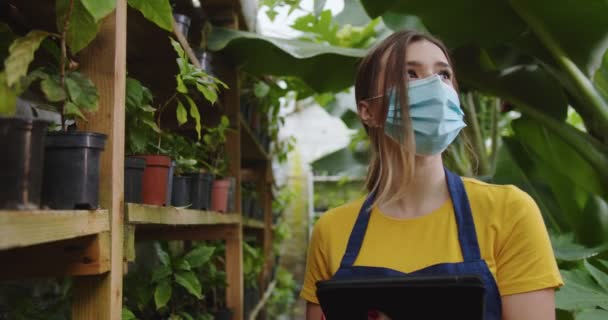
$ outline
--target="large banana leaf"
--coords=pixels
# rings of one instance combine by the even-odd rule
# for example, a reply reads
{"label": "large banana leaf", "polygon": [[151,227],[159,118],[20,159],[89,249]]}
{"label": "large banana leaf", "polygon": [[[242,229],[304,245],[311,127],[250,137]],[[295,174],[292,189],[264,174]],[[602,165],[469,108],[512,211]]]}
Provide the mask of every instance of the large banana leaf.
{"label": "large banana leaf", "polygon": [[245,71],[258,75],[296,76],[304,80],[307,84],[318,92],[337,91],[348,87],[353,84],[357,64],[359,59],[365,55],[365,50],[329,46],[305,41],[267,37],[254,33],[221,28],[214,28],[209,39],[208,46],[210,50],[223,52],[240,64]]}
{"label": "large banana leaf", "polygon": [[430,0],[411,0],[407,1],[389,0],[362,0],[362,4],[371,17],[397,14],[418,16],[429,30],[443,38],[450,47],[455,48],[470,45],[492,48],[500,44],[506,44],[511,48],[522,49],[540,59],[543,67],[556,67],[553,71],[564,87],[577,102],[572,104],[584,118],[587,125],[592,133],[608,144],[608,134],[605,129],[608,125],[608,103],[597,86],[591,79],[596,75],[608,46],[608,2],[592,0],[573,1],[569,0],[539,0],[535,1],[521,0],[456,0],[452,1]]}
{"label": "large banana leaf", "polygon": [[557,80],[537,65],[516,66],[503,70],[492,70],[492,63],[487,62],[488,58],[484,50],[464,48],[454,52],[454,56],[460,63],[456,65],[459,79],[467,85],[490,94],[501,97],[518,107],[522,111],[536,120],[541,122],[573,148],[594,167],[597,173],[604,181],[608,181],[608,148],[589,135],[566,124],[562,121],[567,110],[567,99]]}

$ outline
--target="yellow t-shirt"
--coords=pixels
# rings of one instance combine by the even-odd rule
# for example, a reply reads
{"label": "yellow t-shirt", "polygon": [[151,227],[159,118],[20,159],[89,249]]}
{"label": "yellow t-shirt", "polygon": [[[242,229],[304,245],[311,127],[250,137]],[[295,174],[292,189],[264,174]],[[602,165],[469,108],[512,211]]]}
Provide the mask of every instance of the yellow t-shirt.
{"label": "yellow t-shirt", "polygon": [[[544,223],[537,205],[529,195],[514,186],[492,185],[468,178],[463,178],[473,216],[482,258],[486,261],[497,283],[501,296],[563,286]],[[463,261],[452,203],[450,199],[435,211],[417,218],[405,219],[392,218],[373,208],[361,250],[354,265],[384,267],[404,272],[412,272],[439,263],[454,263]],[[316,281],[330,279],[338,269],[354,224],[364,200],[364,198],[334,209],[322,215],[315,225],[310,242],[304,284],[300,297],[317,304]]]}

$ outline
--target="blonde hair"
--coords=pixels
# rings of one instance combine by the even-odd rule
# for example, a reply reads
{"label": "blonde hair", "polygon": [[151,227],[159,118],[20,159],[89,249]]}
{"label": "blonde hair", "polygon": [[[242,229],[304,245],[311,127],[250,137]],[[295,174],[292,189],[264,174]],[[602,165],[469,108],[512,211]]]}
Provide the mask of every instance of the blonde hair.
{"label": "blonde hair", "polygon": [[[429,35],[410,30],[404,30],[392,34],[373,48],[361,61],[357,71],[355,87],[356,102],[373,99],[372,107],[380,107],[380,115],[383,123],[387,116],[389,97],[385,94],[390,90],[395,93],[395,97],[399,102],[404,131],[402,145],[385,135],[383,127],[374,127],[363,125],[370,139],[372,154],[365,185],[367,191],[376,195],[374,205],[381,203],[390,203],[397,200],[411,182],[414,174],[415,160],[415,145],[407,98],[406,51],[409,44],[424,40],[428,41],[438,46],[444,53],[450,65],[453,65],[445,46],[440,40]],[[384,71],[383,87],[378,88],[381,72]],[[452,77],[453,84],[457,90],[456,77]]]}

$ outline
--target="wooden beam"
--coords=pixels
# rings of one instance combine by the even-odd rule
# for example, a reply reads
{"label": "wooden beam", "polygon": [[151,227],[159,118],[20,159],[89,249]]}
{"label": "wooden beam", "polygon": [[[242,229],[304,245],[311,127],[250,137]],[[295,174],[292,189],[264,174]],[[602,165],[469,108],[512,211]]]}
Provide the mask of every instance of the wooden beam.
{"label": "wooden beam", "polygon": [[240,232],[241,224],[234,224],[230,225],[211,225],[189,226],[144,225],[135,226],[135,240],[138,241],[163,240],[191,240],[195,241],[236,239],[240,237]]}
{"label": "wooden beam", "polygon": [[110,236],[108,231],[100,234],[86,236],[72,239],[48,243],[22,248],[0,251],[0,271],[0,280],[30,277],[72,276],[83,275],[95,275],[106,273],[110,268],[110,255],[109,248]]}
{"label": "wooden beam", "polygon": [[168,207],[155,206],[129,203],[127,206],[127,221],[132,224],[152,224],[175,225],[203,225],[226,224],[233,224],[241,222],[241,215],[232,213],[230,214],[224,214],[215,212]]}
{"label": "wooden beam", "polygon": [[244,295],[243,278],[242,235],[241,225],[237,225],[234,233],[238,236],[226,240],[226,273],[228,286],[226,292],[226,300],[228,308],[233,310],[235,320],[244,320],[243,295]]}
{"label": "wooden beam", "polygon": [[0,211],[0,250],[10,249],[24,247],[56,241],[70,239],[88,235],[96,234],[105,231],[109,231],[109,216],[107,210],[94,210],[90,211],[82,210],[51,210],[37,210],[35,211]]}
{"label": "wooden beam", "polygon": [[126,0],[116,0],[116,10],[103,20],[98,36],[78,57],[82,71],[90,77],[99,90],[99,110],[93,114],[87,114],[88,122],[78,124],[80,129],[105,133],[108,137],[101,159],[100,196],[100,205],[110,211],[110,228],[111,232],[110,247],[111,268],[109,273],[97,276],[79,277],[74,280],[72,319],[92,319],[115,320],[121,318],[122,304],[123,256],[124,209],[123,202],[125,115],[126,46],[126,23],[127,7]]}

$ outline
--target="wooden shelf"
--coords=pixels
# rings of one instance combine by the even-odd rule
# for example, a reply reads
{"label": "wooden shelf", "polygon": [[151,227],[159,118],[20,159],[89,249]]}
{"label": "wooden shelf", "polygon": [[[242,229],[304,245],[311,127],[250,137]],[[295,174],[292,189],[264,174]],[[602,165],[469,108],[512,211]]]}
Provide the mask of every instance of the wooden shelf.
{"label": "wooden shelf", "polygon": [[263,221],[251,218],[243,217],[243,221],[242,223],[244,228],[255,229],[259,229],[263,230],[265,227],[264,223]]}
{"label": "wooden shelf", "polygon": [[266,161],[270,159],[268,154],[263,147],[255,135],[253,131],[249,126],[241,114],[239,114],[239,119],[241,128],[242,152],[242,158],[246,160],[261,160]]}
{"label": "wooden shelf", "polygon": [[172,207],[166,207],[138,204],[128,203],[126,208],[127,220],[130,223],[136,225],[159,225],[182,226],[240,224],[241,222],[241,215],[232,213],[230,214],[224,214],[215,212],[187,209]]}
{"label": "wooden shelf", "polygon": [[109,215],[108,210],[68,210],[64,211],[54,210],[38,210],[34,211],[0,211],[0,250],[12,249],[30,246],[57,241],[97,234],[105,231],[109,231]]}

